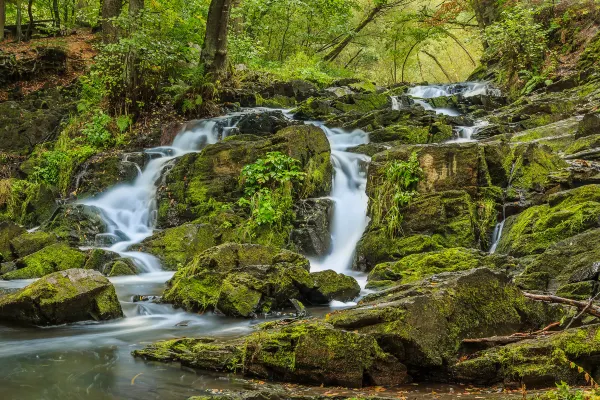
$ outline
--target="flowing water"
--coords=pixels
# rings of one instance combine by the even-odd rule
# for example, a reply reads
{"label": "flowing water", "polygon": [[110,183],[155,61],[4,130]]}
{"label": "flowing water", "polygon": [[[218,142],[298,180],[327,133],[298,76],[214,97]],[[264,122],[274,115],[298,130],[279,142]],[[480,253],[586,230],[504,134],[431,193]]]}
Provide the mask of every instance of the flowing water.
{"label": "flowing water", "polygon": [[[132,301],[134,294],[160,295],[173,273],[161,271],[159,260],[149,254],[130,251],[129,247],[152,235],[156,220],[156,185],[165,167],[178,157],[216,142],[227,135],[228,130],[234,127],[239,114],[200,122],[177,136],[171,145],[147,150],[150,160],[133,182],[117,185],[103,194],[79,203],[99,208],[108,230],[97,238],[97,245],[132,259],[144,273],[134,276],[109,278],[115,286],[126,317],[120,320],[100,323],[90,322],[45,328],[36,328],[8,325],[0,325],[0,381],[2,385],[2,399],[100,399],[113,398],[142,399],[184,399],[203,389],[242,388],[244,383],[234,376],[186,370],[174,365],[143,362],[130,356],[131,351],[153,341],[184,336],[238,336],[251,331],[253,325],[261,321],[228,318],[210,314],[198,315],[176,310],[168,305]],[[335,174],[331,196],[335,204],[331,229],[332,243],[329,255],[320,260],[312,260],[312,270],[332,269],[349,273],[355,246],[367,225],[366,165],[370,159],[363,155],[346,152],[347,148],[368,142],[368,135],[362,131],[347,132],[339,129],[330,129],[318,122],[312,122],[322,127],[330,141]],[[21,288],[32,282],[31,281],[0,281],[0,289]],[[330,307],[318,307],[310,310],[317,316],[329,311]],[[331,307],[344,307],[354,304],[333,302]],[[356,275],[364,288],[366,275]]]}

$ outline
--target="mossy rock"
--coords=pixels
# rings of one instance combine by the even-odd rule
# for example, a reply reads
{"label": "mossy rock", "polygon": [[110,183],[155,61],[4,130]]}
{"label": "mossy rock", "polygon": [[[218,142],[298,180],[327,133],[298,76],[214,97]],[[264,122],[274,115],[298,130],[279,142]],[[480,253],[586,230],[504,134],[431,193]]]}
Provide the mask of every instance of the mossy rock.
{"label": "mossy rock", "polygon": [[55,272],[40,279],[21,290],[0,297],[0,320],[11,321],[36,325],[54,325],[89,320],[106,320],[123,317],[123,313],[113,285],[97,271],[78,269],[70,269],[65,271]]}
{"label": "mossy rock", "polygon": [[208,370],[230,372],[240,372],[254,377],[313,384],[322,384],[349,387],[361,387],[365,385],[390,385],[403,383],[406,378],[406,368],[394,358],[382,351],[375,340],[368,335],[334,329],[331,325],[320,321],[300,321],[286,325],[271,324],[256,332],[242,338],[225,341],[219,341],[207,339],[179,339],[152,344],[141,350],[133,351],[134,356],[151,360],[166,361],[179,361],[184,366]]}
{"label": "mossy rock", "polygon": [[506,271],[515,267],[515,261],[509,257],[494,255],[490,255],[474,249],[458,248],[451,248],[437,251],[409,255],[396,262],[378,264],[369,274],[367,288],[379,288],[383,285],[390,285],[400,283],[410,283],[443,272],[450,272],[463,271],[481,267]]}
{"label": "mossy rock", "polygon": [[176,227],[166,229],[157,233],[143,241],[139,246],[134,247],[141,251],[147,252],[159,258],[164,269],[172,270],[176,270],[186,265],[192,260],[194,256],[218,244],[214,227],[209,224],[203,224],[189,223]]}
{"label": "mossy rock", "polygon": [[289,299],[303,299],[303,293],[308,293],[314,285],[314,281],[308,272],[309,268],[309,261],[299,254],[273,247],[247,244],[226,243],[209,249],[195,257],[186,267],[180,268],[168,283],[164,296],[165,301],[188,310],[201,311],[217,309],[222,312],[234,316],[250,317],[258,312],[290,306]]}
{"label": "mossy rock", "polygon": [[123,258],[124,259],[118,259],[106,266],[105,273],[109,277],[129,275],[136,275],[138,272],[138,267],[134,264],[132,260]]}
{"label": "mossy rock", "polygon": [[475,214],[475,206],[469,194],[463,191],[446,191],[416,197],[408,206],[400,210],[403,218],[400,224],[400,230],[404,235],[391,236],[383,226],[370,225],[357,246],[355,264],[355,268],[365,271],[369,271],[382,262],[397,260],[410,254],[455,247],[476,247]]}
{"label": "mossy rock", "polygon": [[518,256],[541,253],[553,244],[587,230],[600,226],[600,185],[588,185],[579,188],[557,193],[550,196],[547,204],[531,207],[518,215],[507,218],[502,236],[497,247],[497,252]]}
{"label": "mossy rock", "polygon": [[84,252],[74,249],[63,243],[57,243],[46,247],[17,261],[17,270],[2,275],[2,279],[12,280],[13,279],[25,279],[40,278],[51,273],[71,269],[83,268],[87,258],[87,256]]}
{"label": "mossy rock", "polygon": [[600,229],[593,229],[562,240],[550,246],[541,254],[536,256],[526,267],[524,271],[518,278],[520,287],[530,290],[555,291],[559,288],[569,284],[588,281],[595,282],[600,278],[600,249],[593,244],[600,240]]}
{"label": "mossy rock", "polygon": [[303,185],[298,192],[304,197],[318,197],[329,193],[332,180],[332,168],[330,160],[330,148],[328,140],[323,130],[313,125],[295,125],[283,129],[275,134],[264,138],[254,137],[244,141],[244,135],[234,136],[216,144],[208,145],[199,153],[191,153],[177,159],[174,166],[164,177],[164,184],[159,187],[157,196],[158,206],[158,224],[162,227],[172,227],[201,218],[208,218],[211,214],[220,211],[224,203],[235,203],[242,195],[242,188],[239,181],[240,172],[244,166],[254,162],[269,152],[278,151],[299,161],[299,165],[307,175]]}
{"label": "mossy rock", "polygon": [[314,303],[321,304],[334,300],[346,302],[356,299],[360,293],[360,287],[357,281],[352,277],[330,270],[315,272],[310,274],[315,283],[312,291],[308,296],[309,300]]}
{"label": "mossy rock", "polygon": [[96,235],[107,231],[106,224],[101,216],[101,212],[98,208],[91,206],[86,206],[79,204],[70,204],[58,208],[49,220],[44,223],[41,228],[42,231],[54,233],[59,239],[67,241],[73,245],[95,245]]}
{"label": "mossy rock", "polygon": [[[586,327],[570,329],[550,336],[527,340],[483,351],[472,356],[467,360],[459,362],[452,368],[454,378],[460,381],[488,385],[501,382],[523,384],[529,388],[544,387],[554,387],[556,382],[564,382],[570,385],[586,385],[586,373],[596,380],[600,379],[600,372],[597,361],[600,356],[600,335],[599,324]],[[581,368],[583,372],[579,372],[577,368]]]}
{"label": "mossy rock", "polygon": [[119,254],[108,250],[95,248],[91,250],[88,255],[87,259],[84,265],[84,269],[92,269],[100,272],[104,274],[111,269],[107,268],[107,266],[117,259],[121,257]]}
{"label": "mossy rock", "polygon": [[556,293],[558,296],[578,300],[587,300],[593,298],[598,288],[598,283],[593,281],[581,281],[583,282],[570,283],[563,286],[558,289]]}
{"label": "mossy rock", "polygon": [[452,365],[459,359],[459,349],[464,338],[483,337],[508,334],[542,326],[558,317],[552,307],[526,299],[518,288],[512,284],[506,274],[485,268],[479,268],[468,271],[440,274],[423,281],[398,286],[366,296],[357,307],[329,314],[325,319],[337,328],[367,334],[375,338],[383,350],[393,355],[421,379],[443,379],[448,365]]}
{"label": "mossy rock", "polygon": [[15,258],[13,252],[10,242],[15,238],[23,234],[27,233],[24,228],[11,221],[2,221],[0,224],[0,253],[2,256],[0,259],[2,261],[10,261]]}
{"label": "mossy rock", "polygon": [[40,231],[36,231],[31,233],[25,233],[11,240],[10,243],[16,258],[20,258],[29,255],[45,247],[56,243],[58,240],[55,234]]}

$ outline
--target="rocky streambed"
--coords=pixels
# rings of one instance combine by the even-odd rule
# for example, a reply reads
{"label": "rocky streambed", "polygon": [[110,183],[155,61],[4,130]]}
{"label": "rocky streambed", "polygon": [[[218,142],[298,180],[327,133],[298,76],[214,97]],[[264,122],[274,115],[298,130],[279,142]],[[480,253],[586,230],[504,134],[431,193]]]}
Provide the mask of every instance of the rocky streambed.
{"label": "rocky streambed", "polygon": [[[600,94],[580,88],[535,94],[511,104],[496,90],[483,82],[385,89],[347,84],[314,93],[291,111],[257,109],[185,125],[172,142],[140,153],[103,155],[90,160],[76,178],[80,198],[54,209],[35,232],[10,222],[0,223],[1,283],[0,312],[4,362],[0,370],[10,394],[18,394],[33,374],[51,385],[31,391],[52,397],[68,391],[99,398],[110,396],[173,398],[223,395],[226,388],[234,398],[287,398],[286,387],[273,387],[265,393],[237,377],[347,388],[388,387],[401,397],[406,384],[432,382],[451,385],[438,390],[451,394],[470,384],[509,390],[520,387],[552,387],[556,381],[583,385],[589,377],[599,380],[596,318],[564,305],[537,301],[529,293],[549,293],[584,303],[598,293],[598,273],[595,240],[600,230],[600,189],[595,154],[600,125],[596,110]],[[246,192],[240,177],[243,168],[277,152],[294,158],[302,175],[291,195],[293,218],[291,224],[247,229],[252,215],[240,200]],[[74,284],[85,273],[102,287]],[[23,325],[66,325],[42,329]]]}

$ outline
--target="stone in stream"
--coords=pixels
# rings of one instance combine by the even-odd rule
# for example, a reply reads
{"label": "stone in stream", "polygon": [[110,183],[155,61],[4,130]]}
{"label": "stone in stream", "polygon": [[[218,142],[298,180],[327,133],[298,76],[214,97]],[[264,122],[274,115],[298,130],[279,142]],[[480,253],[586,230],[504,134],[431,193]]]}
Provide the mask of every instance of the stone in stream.
{"label": "stone in stream", "polygon": [[308,199],[299,201],[295,206],[296,216],[294,223],[294,228],[291,233],[290,239],[296,246],[299,252],[308,256],[325,256],[330,249],[331,243],[330,222],[333,212],[334,203],[331,199],[321,198],[319,199]]}
{"label": "stone in stream", "polygon": [[78,269],[70,269],[48,275],[20,290],[0,297],[0,320],[39,325],[54,325],[89,320],[106,320],[123,317],[123,313],[113,285],[97,271]]}
{"label": "stone in stream", "polygon": [[54,233],[59,239],[67,241],[74,245],[94,245],[96,236],[97,235],[107,231],[106,225],[101,216],[101,212],[98,208],[91,206],[86,206],[79,204],[70,204],[59,207],[54,213],[51,218],[42,225],[41,230]]}
{"label": "stone in stream", "polygon": [[164,301],[191,311],[217,310],[222,313],[231,316],[252,317],[261,312],[266,312],[291,306],[290,298],[313,304],[325,304],[332,300],[348,301],[359,295],[360,288],[354,279],[331,271],[309,274],[309,261],[302,255],[273,247],[249,244],[226,243],[209,249],[195,257],[186,267],[180,268],[168,283],[164,296]]}
{"label": "stone in stream", "polygon": [[12,280],[13,279],[25,279],[40,278],[53,272],[84,267],[88,256],[85,252],[69,247],[66,243],[61,242],[46,247],[32,254],[26,256],[16,261],[16,270],[7,273],[2,275],[2,279]]}

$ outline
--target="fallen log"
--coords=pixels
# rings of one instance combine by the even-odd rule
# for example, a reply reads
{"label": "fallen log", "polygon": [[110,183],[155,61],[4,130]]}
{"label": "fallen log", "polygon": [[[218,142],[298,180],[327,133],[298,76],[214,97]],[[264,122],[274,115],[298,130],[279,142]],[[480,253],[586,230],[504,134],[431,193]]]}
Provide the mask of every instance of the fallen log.
{"label": "fallen log", "polygon": [[588,301],[579,301],[561,297],[553,295],[540,295],[523,292],[524,296],[533,300],[545,302],[550,303],[560,304],[564,304],[576,307],[581,310],[583,310],[587,313],[596,317],[600,317],[600,307],[593,305]]}

